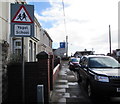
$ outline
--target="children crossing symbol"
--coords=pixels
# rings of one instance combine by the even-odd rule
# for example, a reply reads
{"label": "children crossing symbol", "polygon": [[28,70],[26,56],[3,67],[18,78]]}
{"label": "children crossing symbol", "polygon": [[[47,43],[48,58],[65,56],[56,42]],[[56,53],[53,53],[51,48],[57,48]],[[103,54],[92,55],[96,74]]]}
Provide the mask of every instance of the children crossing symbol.
{"label": "children crossing symbol", "polygon": [[22,15],[20,14],[18,15],[17,20],[21,19],[19,20],[23,21],[25,18],[25,21],[27,21],[27,17],[25,13],[24,11]]}
{"label": "children crossing symbol", "polygon": [[33,22],[26,9],[23,5],[22,5],[12,20],[12,22],[21,23],[33,23]]}

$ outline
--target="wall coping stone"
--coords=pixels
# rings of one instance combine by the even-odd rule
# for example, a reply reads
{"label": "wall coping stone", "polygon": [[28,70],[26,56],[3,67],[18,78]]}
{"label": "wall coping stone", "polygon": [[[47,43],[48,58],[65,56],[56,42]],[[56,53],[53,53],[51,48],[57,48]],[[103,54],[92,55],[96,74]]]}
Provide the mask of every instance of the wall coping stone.
{"label": "wall coping stone", "polygon": [[50,57],[50,55],[44,51],[41,52],[36,55],[36,57],[38,60],[43,59],[49,59]]}

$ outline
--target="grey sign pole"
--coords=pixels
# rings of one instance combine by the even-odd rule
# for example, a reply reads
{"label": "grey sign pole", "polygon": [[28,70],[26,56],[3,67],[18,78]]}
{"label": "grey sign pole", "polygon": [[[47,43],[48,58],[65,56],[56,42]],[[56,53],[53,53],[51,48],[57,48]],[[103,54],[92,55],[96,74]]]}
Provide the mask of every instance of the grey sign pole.
{"label": "grey sign pole", "polygon": [[22,82],[23,80],[22,85],[22,90],[23,88],[22,92],[22,96],[23,104],[25,103],[25,76],[24,78],[25,74],[24,70],[25,72],[24,68],[25,70],[24,63],[24,37],[22,37]]}

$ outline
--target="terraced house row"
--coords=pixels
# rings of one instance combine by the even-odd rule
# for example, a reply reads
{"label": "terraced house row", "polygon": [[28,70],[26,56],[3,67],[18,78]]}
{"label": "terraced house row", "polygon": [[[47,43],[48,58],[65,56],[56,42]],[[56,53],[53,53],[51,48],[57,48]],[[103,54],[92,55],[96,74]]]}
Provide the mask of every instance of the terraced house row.
{"label": "terraced house row", "polygon": [[[2,0],[4,1],[0,2],[0,78],[0,101],[4,100],[5,99],[6,91],[7,84],[5,83],[6,81],[6,69],[8,61],[12,58],[13,60],[13,57],[16,61],[16,58],[19,58],[19,54],[20,56],[22,50],[21,49],[22,42],[21,41],[21,37],[11,37],[10,34],[11,34],[10,27],[11,21],[10,17],[11,17],[10,11],[10,7],[11,3],[17,3],[22,4],[22,2],[26,3],[25,0],[4,0],[6,1]],[[34,61],[36,61],[36,54],[37,54],[42,51],[44,51],[48,53],[53,54],[52,47],[52,42],[53,42],[51,38],[46,30],[42,28],[41,24],[40,24],[35,16],[34,17],[34,37],[25,37],[24,40],[24,53],[25,61],[29,62]]]}

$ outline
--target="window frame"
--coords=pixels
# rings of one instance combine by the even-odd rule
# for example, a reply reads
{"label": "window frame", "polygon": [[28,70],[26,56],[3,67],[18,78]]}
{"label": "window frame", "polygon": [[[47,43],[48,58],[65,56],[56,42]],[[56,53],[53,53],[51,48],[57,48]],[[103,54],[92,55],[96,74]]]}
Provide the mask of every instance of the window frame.
{"label": "window frame", "polygon": [[[22,42],[19,38],[19,40],[13,40],[13,53],[17,54],[22,54]],[[18,45],[15,43],[20,42],[20,46],[16,46]],[[16,50],[20,50],[20,53],[19,52],[17,53]]]}

